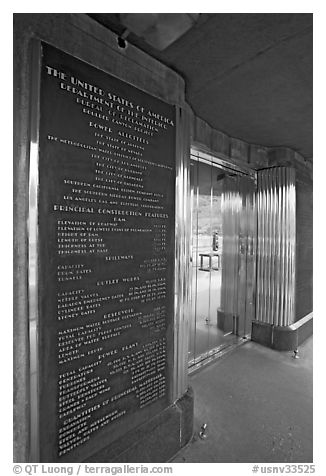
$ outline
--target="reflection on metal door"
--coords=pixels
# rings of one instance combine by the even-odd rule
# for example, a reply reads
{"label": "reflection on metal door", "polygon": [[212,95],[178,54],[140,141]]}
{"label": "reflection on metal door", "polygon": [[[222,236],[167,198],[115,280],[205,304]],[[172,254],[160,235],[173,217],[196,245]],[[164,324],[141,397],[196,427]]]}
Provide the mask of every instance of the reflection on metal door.
{"label": "reflection on metal door", "polygon": [[254,201],[255,182],[252,177],[201,158],[191,156],[191,208],[192,226],[191,251],[192,273],[192,301],[189,331],[189,365],[192,366],[217,353],[224,348],[250,333],[251,322],[254,317],[255,249],[254,239],[256,222]]}

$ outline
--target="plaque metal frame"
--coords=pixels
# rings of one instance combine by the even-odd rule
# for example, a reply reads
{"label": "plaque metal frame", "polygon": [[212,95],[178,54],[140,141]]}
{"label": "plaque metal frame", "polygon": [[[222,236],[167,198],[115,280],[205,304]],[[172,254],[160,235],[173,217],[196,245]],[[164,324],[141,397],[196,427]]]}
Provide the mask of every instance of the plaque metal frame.
{"label": "plaque metal frame", "polygon": [[185,110],[180,107],[176,107],[176,186],[175,223],[175,285],[174,308],[174,360],[173,383],[173,401],[179,399],[187,391],[188,385],[188,344],[189,322],[191,288],[190,269],[190,238],[191,236],[190,219],[190,129],[189,116]]}
{"label": "plaque metal frame", "polygon": [[41,42],[34,39],[31,43],[31,67],[30,122],[29,162],[28,179],[28,216],[27,220],[28,242],[28,299],[29,321],[29,358],[30,380],[30,420],[29,424],[30,436],[30,462],[39,462],[39,367],[38,342],[39,336],[38,281],[39,280],[38,273],[38,223],[39,179],[39,131],[40,109],[41,49]]}

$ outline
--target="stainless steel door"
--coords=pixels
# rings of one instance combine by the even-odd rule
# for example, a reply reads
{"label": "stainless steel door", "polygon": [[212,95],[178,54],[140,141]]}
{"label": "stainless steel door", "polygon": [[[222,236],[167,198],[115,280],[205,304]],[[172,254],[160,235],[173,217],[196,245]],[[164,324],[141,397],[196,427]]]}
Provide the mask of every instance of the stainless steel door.
{"label": "stainless steel door", "polygon": [[225,177],[222,206],[224,244],[223,257],[222,286],[222,295],[220,312],[227,326],[225,330],[242,337],[250,333],[252,320],[254,316],[255,267],[256,229],[255,184],[253,179],[245,175],[230,174]]}
{"label": "stainless steel door", "polygon": [[255,182],[251,177],[231,171],[212,163],[191,159],[191,222],[192,236],[191,242],[192,286],[191,294],[192,301],[189,331],[189,366],[194,365],[212,355],[250,332],[254,309],[255,259],[254,255],[255,245],[255,228],[256,224],[254,200]]}

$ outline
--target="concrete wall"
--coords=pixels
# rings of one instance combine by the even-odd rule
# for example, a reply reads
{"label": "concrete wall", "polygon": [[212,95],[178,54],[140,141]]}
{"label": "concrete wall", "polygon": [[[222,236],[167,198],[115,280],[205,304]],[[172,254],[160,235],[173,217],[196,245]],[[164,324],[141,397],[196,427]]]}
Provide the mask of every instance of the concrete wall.
{"label": "concrete wall", "polygon": [[204,152],[210,153],[228,161],[236,165],[248,167],[256,169],[268,166],[268,148],[260,145],[251,144],[239,139],[231,137],[224,133],[212,128],[210,125],[190,112],[192,121],[191,136],[193,145]]}

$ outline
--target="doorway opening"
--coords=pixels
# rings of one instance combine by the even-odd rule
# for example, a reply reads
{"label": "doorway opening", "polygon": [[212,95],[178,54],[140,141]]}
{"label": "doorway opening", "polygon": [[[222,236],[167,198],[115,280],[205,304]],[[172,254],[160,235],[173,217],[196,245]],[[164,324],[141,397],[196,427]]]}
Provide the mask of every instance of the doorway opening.
{"label": "doorway opening", "polygon": [[222,352],[248,338],[251,330],[251,322],[254,317],[255,259],[255,235],[256,227],[255,204],[255,176],[238,168],[233,168],[224,162],[206,154],[191,154],[190,172],[191,194],[191,309],[189,332],[188,362],[190,371],[214,358]]}

